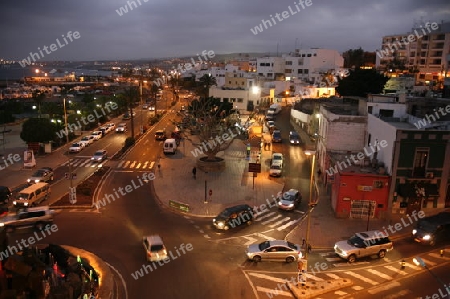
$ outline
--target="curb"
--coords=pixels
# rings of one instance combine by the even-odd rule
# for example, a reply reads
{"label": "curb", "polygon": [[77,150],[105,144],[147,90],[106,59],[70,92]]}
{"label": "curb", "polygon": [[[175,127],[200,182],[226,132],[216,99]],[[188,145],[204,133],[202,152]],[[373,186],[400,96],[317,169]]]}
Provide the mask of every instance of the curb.
{"label": "curb", "polygon": [[51,209],[72,209],[77,208],[86,209],[90,209],[93,207],[90,205],[73,205],[71,206],[50,206]]}

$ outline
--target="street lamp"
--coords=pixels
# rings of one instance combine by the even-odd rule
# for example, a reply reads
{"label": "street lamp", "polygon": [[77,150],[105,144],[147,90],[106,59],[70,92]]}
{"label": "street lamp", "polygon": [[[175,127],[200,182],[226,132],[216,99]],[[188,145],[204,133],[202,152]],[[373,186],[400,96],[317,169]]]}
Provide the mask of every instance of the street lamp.
{"label": "street lamp", "polygon": [[313,202],[312,199],[313,190],[314,174],[315,161],[316,151],[312,151],[308,150],[304,153],[308,156],[312,156],[311,172],[310,181],[310,191],[308,207],[309,207],[307,218],[307,222],[306,241],[305,259],[307,263],[307,261],[309,250],[309,241],[310,229],[311,217],[311,213],[316,204],[316,201]]}
{"label": "street lamp", "polygon": [[436,275],[431,271],[423,260],[419,257],[412,258],[415,265],[420,266],[424,268],[441,284],[447,292],[449,295],[450,293],[450,286],[447,287],[445,283]]}
{"label": "street lamp", "polygon": [[64,115],[66,135],[66,142],[68,147],[67,152],[67,153],[69,160],[69,178],[70,182],[69,193],[69,202],[73,204],[77,203],[76,202],[76,195],[75,191],[73,187],[72,174],[72,166],[70,154],[69,150],[70,146],[69,139],[68,122],[66,106],[66,98],[64,97],[63,101]]}

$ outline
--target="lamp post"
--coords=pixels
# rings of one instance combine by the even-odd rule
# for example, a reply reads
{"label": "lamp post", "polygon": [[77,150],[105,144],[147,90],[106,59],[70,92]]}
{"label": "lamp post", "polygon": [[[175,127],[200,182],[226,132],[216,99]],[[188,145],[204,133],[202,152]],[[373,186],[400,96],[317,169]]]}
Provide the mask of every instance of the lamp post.
{"label": "lamp post", "polygon": [[450,286],[448,286],[436,275],[431,271],[423,260],[419,257],[412,258],[415,265],[420,266],[424,268],[441,284],[443,284],[442,285],[449,295],[450,295]]}
{"label": "lamp post", "polygon": [[69,160],[69,178],[70,182],[69,193],[69,201],[72,205],[76,203],[76,191],[73,187],[72,168],[72,166],[70,154],[69,150],[70,146],[69,139],[68,122],[66,106],[66,98],[64,97],[63,101],[64,115],[66,139],[67,147],[68,145],[67,153]]}
{"label": "lamp post", "polygon": [[307,261],[309,250],[309,241],[310,229],[311,217],[311,213],[316,204],[316,203],[312,201],[314,175],[315,159],[316,151],[311,151],[307,150],[306,152],[305,150],[305,154],[309,156],[312,156],[311,173],[310,178],[310,191],[308,207],[309,207],[308,211],[307,220],[306,241],[306,247],[304,260],[305,259],[307,263]]}

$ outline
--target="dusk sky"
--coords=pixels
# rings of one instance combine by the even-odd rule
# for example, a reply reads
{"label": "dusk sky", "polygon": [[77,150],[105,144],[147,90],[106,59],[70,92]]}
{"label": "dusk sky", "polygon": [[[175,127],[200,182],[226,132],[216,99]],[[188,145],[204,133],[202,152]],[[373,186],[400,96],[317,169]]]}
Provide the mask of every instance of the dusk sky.
{"label": "dusk sky", "polygon": [[[362,47],[365,51],[374,51],[380,47],[382,36],[410,31],[415,23],[450,21],[450,0],[311,0],[310,5],[302,7],[297,0],[246,0],[190,0],[107,0],[80,0],[76,1],[58,0],[23,1],[1,1],[0,8],[1,39],[0,58],[20,61],[39,49],[55,44],[52,50],[43,53],[42,61],[55,60],[109,60],[172,57],[193,57],[204,50],[222,54],[245,52],[269,52],[275,55],[278,47],[279,52],[288,52],[298,48],[328,48],[340,51]],[[275,19],[271,27],[266,21],[267,30],[263,25],[262,32],[255,34],[250,30],[261,24],[262,20],[271,21],[270,14]],[[80,33],[70,41],[67,37],[69,31]],[[127,8],[128,12],[120,11],[121,7]]]}

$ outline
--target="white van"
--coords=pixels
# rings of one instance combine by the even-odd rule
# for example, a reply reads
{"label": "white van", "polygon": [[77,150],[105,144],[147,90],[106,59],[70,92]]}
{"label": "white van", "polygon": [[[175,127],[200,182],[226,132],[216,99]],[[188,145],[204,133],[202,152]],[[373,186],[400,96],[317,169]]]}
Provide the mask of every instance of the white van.
{"label": "white van", "polygon": [[42,202],[50,197],[51,192],[50,185],[47,183],[40,182],[32,185],[18,192],[12,204],[17,207],[29,207],[34,206]]}
{"label": "white van", "polygon": [[167,153],[175,154],[177,147],[176,140],[172,138],[168,139],[167,138],[164,142],[163,149],[164,154],[169,154]]}

